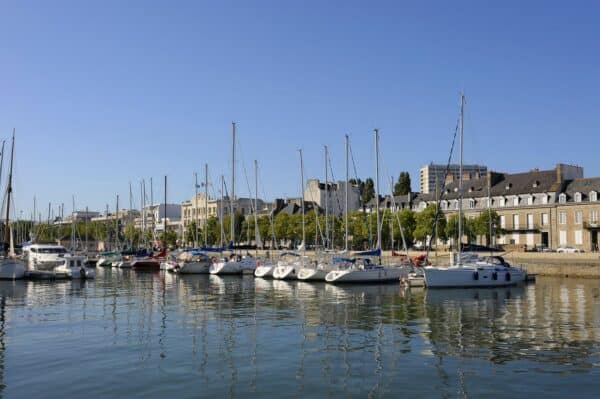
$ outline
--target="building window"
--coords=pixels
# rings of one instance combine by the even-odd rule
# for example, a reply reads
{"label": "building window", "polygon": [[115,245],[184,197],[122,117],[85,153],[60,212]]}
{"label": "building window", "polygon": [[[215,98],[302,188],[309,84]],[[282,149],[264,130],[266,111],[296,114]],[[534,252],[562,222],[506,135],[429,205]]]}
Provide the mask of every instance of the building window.
{"label": "building window", "polygon": [[575,233],[575,244],[578,245],[582,245],[583,243],[583,237],[582,230],[577,230],[573,233]]}
{"label": "building window", "polygon": [[504,229],[506,226],[506,219],[505,215],[501,215],[500,218],[500,227]]}
{"label": "building window", "polygon": [[542,204],[548,204],[548,197],[545,193],[542,197]]}
{"label": "building window", "polygon": [[441,201],[440,206],[442,210],[446,210],[447,208],[447,202],[445,201]]}
{"label": "building window", "polygon": [[534,199],[535,198],[531,195],[529,195],[527,199],[527,204],[529,205],[533,205]]}
{"label": "building window", "polygon": [[598,211],[596,210],[591,210],[590,213],[590,222],[593,223],[597,223],[598,221]]}
{"label": "building window", "polygon": [[567,217],[566,212],[559,212],[559,224],[564,225],[567,223]]}
{"label": "building window", "polygon": [[519,205],[519,198],[518,196],[514,196],[513,201],[513,206],[515,206],[515,207]]}
{"label": "building window", "polygon": [[456,200],[454,202],[454,209],[458,209],[459,207],[459,202],[460,201]]}
{"label": "building window", "polygon": [[506,200],[504,197],[501,197],[500,200],[500,206],[503,207],[505,206]]}
{"label": "building window", "polygon": [[575,214],[575,224],[581,224],[582,222],[582,211],[576,211]]}
{"label": "building window", "polygon": [[515,229],[519,229],[519,215],[517,214],[513,214],[512,218],[513,220],[513,228]]}
{"label": "building window", "polygon": [[474,199],[470,199],[469,202],[469,208],[473,209],[474,207],[475,209],[475,201]]}
{"label": "building window", "polygon": [[559,243],[561,246],[567,244],[567,233],[565,230],[561,230],[559,233]]}
{"label": "building window", "polygon": [[541,216],[541,220],[542,226],[547,226],[549,223],[549,217],[548,213],[542,213]]}
{"label": "building window", "polygon": [[527,227],[528,229],[532,229],[534,228],[533,225],[534,224],[533,219],[533,214],[527,214]]}
{"label": "building window", "polygon": [[566,194],[562,193],[559,196],[559,203],[563,204],[566,203]]}
{"label": "building window", "polygon": [[597,200],[597,192],[595,191],[591,191],[589,195],[589,197],[591,202],[596,202]]}
{"label": "building window", "polygon": [[582,201],[582,194],[580,192],[576,192],[574,195],[574,201],[578,203]]}

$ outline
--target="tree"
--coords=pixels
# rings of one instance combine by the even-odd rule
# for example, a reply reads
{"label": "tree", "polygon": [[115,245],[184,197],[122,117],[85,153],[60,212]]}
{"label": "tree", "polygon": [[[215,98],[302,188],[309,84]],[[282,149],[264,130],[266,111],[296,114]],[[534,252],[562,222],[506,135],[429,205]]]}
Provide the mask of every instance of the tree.
{"label": "tree", "polygon": [[490,220],[491,224],[492,233],[494,237],[498,237],[506,233],[506,231],[500,227],[500,217],[495,210],[487,210],[480,213],[479,216],[472,220],[472,230],[474,236],[482,236],[486,238],[486,242],[487,246],[492,245],[492,241],[490,237]]}
{"label": "tree", "polygon": [[411,181],[410,176],[408,172],[401,172],[395,185],[394,186],[394,190],[393,194],[396,196],[403,195],[405,195],[411,192]]}
{"label": "tree", "polygon": [[[436,212],[436,206],[433,204],[429,204],[423,211],[416,213],[415,222],[414,239],[420,241],[426,242],[427,238],[431,236],[432,230],[434,224]],[[437,235],[439,239],[445,240],[447,236],[446,233],[446,221],[443,214],[440,212],[437,219]]]}
{"label": "tree", "polygon": [[364,183],[361,193],[361,198],[363,206],[364,208],[368,202],[372,200],[375,196],[374,182],[372,178],[367,178]]}

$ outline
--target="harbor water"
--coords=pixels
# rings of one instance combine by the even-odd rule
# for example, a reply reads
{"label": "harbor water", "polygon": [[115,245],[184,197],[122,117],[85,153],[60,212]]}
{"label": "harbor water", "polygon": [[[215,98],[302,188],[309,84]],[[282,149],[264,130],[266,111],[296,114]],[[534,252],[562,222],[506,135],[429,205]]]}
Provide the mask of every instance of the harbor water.
{"label": "harbor water", "polygon": [[399,284],[336,286],[326,284],[264,280],[251,277],[186,276],[98,268],[95,281],[29,281],[0,282],[0,396],[7,398],[125,397],[136,398],[369,397],[495,397],[591,398],[600,395],[600,280],[539,277],[536,284],[510,288],[445,290],[403,289]]}

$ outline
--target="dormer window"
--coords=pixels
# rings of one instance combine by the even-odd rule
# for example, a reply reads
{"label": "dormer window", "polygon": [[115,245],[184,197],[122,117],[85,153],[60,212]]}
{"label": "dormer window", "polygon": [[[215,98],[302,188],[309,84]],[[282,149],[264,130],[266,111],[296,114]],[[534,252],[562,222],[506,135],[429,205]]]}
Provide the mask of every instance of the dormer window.
{"label": "dormer window", "polygon": [[500,206],[503,207],[506,205],[506,199],[505,197],[501,197],[500,200]]}
{"label": "dormer window", "polygon": [[565,193],[561,193],[559,196],[559,203],[562,204],[566,203],[566,195]]}
{"label": "dormer window", "polygon": [[537,188],[540,184],[541,183],[537,180],[533,182],[532,186],[535,188]]}
{"label": "dormer window", "polygon": [[447,201],[441,201],[440,205],[442,210],[446,210],[447,208]]}
{"label": "dormer window", "polygon": [[470,199],[469,202],[469,208],[475,208],[475,201],[474,199]]}
{"label": "dormer window", "polygon": [[513,206],[518,206],[519,204],[519,198],[518,196],[514,196],[513,201]]}
{"label": "dormer window", "polygon": [[533,195],[529,195],[527,198],[527,204],[529,205],[533,205],[534,199]]}
{"label": "dormer window", "polygon": [[589,199],[591,202],[595,202],[597,201],[598,193],[595,191],[591,191],[589,195]]}
{"label": "dormer window", "polygon": [[544,194],[541,198],[542,202],[542,204],[548,204],[548,195]]}
{"label": "dormer window", "polygon": [[469,189],[469,192],[473,192],[475,189],[472,185]]}
{"label": "dormer window", "polygon": [[505,186],[505,190],[510,190],[512,188],[512,184],[510,183],[509,183]]}
{"label": "dormer window", "polygon": [[580,192],[576,192],[574,195],[574,201],[579,203],[580,202],[582,201],[582,194]]}
{"label": "dormer window", "polygon": [[458,209],[459,207],[459,202],[460,201],[456,200],[454,202],[454,209]]}

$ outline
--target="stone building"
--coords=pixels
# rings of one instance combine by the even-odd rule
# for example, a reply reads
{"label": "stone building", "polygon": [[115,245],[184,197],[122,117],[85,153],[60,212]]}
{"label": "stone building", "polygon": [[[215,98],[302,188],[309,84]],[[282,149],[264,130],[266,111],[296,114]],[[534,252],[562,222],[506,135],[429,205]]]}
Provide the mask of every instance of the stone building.
{"label": "stone building", "polygon": [[[330,214],[340,215],[344,212],[345,200],[345,187],[347,183],[344,181],[323,183],[316,179],[308,179],[304,193],[304,201],[307,203],[313,203],[320,208],[327,209]],[[358,187],[349,183],[348,190],[348,207],[350,211],[361,209],[360,200],[360,191]]]}
{"label": "stone building", "polygon": [[[182,224],[184,229],[193,221],[197,220],[201,226],[207,218],[214,217],[218,218],[222,213],[224,217],[230,213],[230,203],[228,197],[223,199],[208,198],[207,204],[205,201],[205,193],[198,193],[197,197],[194,196],[181,204],[181,210]],[[249,198],[237,197],[234,202],[234,210],[239,212],[244,216],[252,214],[254,209],[254,198]],[[265,203],[262,199],[258,199],[257,204],[258,214],[265,213],[265,210],[270,208],[269,204]]]}
{"label": "stone building", "polygon": [[[508,173],[488,172],[482,176],[472,175],[463,177],[463,198],[462,206],[466,218],[473,218],[490,208],[499,214],[501,228],[506,232],[491,244],[512,245],[528,249],[540,246],[555,248],[562,246],[571,246],[587,251],[599,251],[600,215],[600,177],[585,179],[582,167],[557,163],[555,168],[547,170],[534,170],[522,173]],[[447,215],[457,212],[459,207],[458,198],[458,190],[459,182],[452,176],[447,176],[440,200],[440,208]],[[419,193],[395,198],[396,209],[409,207],[417,212],[436,202],[436,193]],[[389,196],[381,199],[380,207],[385,208],[393,208],[393,202]],[[481,244],[488,244],[482,239]]]}

